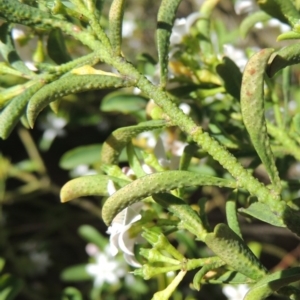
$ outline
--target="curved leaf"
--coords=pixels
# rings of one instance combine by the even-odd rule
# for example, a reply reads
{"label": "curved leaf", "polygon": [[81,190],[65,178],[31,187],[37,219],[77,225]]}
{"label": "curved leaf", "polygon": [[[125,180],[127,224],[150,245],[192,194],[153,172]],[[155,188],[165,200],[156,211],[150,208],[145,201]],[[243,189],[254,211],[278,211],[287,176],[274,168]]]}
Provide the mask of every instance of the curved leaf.
{"label": "curved leaf", "polygon": [[300,13],[299,13],[291,0],[257,0],[257,2],[262,10],[263,10],[268,14],[273,17],[279,19],[281,22],[288,23],[292,26],[296,25],[298,22],[300,18]]}
{"label": "curved leaf", "polygon": [[125,114],[133,112],[139,111],[145,108],[147,103],[148,99],[144,97],[139,95],[127,94],[123,92],[114,92],[109,94],[102,99],[100,109],[105,112],[115,112],[115,111],[124,113]]}
{"label": "curved leaf", "polygon": [[[223,80],[224,82],[224,86],[227,92],[235,98],[239,100],[240,98],[240,93],[242,80],[242,76],[241,72],[236,64],[230,58],[225,56],[222,60],[222,61],[223,62],[216,66],[216,70],[217,72]],[[230,76],[227,75],[230,73]]]}
{"label": "curved leaf", "polygon": [[171,212],[177,217],[181,220],[178,227],[186,229],[192,233],[200,240],[204,240],[208,230],[205,229],[199,216],[191,207],[191,206],[187,204],[181,199],[171,194],[165,193],[159,193],[153,195],[153,199],[158,203],[167,209]]}
{"label": "curved leaf", "polygon": [[300,44],[296,43],[285,47],[276,52],[276,54],[272,61],[268,64],[267,72],[270,77],[274,76],[278,71],[288,66],[300,63]]}
{"label": "curved leaf", "polygon": [[100,144],[91,144],[93,145],[80,146],[72,149],[63,154],[59,162],[59,166],[64,169],[69,170],[73,169],[79,165],[84,164],[90,165],[100,161],[100,155],[102,147],[102,145]]}
{"label": "curved leaf", "polygon": [[20,71],[22,73],[32,77],[36,75],[33,71],[29,70],[25,63],[22,61],[15,49],[12,37],[11,36],[11,25],[8,23],[3,23],[0,27],[0,52],[5,61],[16,70]]}
{"label": "curved leaf", "polygon": [[256,202],[252,204],[247,208],[240,208],[238,211],[245,214],[249,215],[257,219],[272,225],[275,226],[282,227],[286,227],[282,219],[278,218],[270,209],[266,204],[260,202]]}
{"label": "curved leaf", "polygon": [[142,122],[137,125],[120,128],[114,131],[107,139],[103,145],[101,153],[101,162],[104,164],[118,164],[118,158],[122,150],[133,137],[142,132],[153,130],[165,127],[167,124],[167,122],[163,120],[152,120],[150,121]]}
{"label": "curved leaf", "polygon": [[270,145],[264,113],[264,76],[265,70],[268,60],[274,51],[273,49],[263,49],[251,57],[245,68],[242,81],[241,96],[241,108],[244,124],[249,134],[254,147],[267,171],[273,185],[273,188],[278,194],[281,189],[281,185],[273,154]]}
{"label": "curved leaf", "polygon": [[182,0],[162,0],[159,8],[157,20],[157,27],[156,36],[158,52],[159,61],[160,69],[160,83],[163,88],[166,84],[168,75],[168,62],[169,60],[168,55],[169,51],[170,37],[172,32],[172,28],[176,13],[178,7],[181,1]]}
{"label": "curved leaf", "polygon": [[119,178],[105,175],[88,175],[71,180],[66,183],[61,189],[60,194],[61,202],[66,202],[71,200],[77,198],[84,196],[92,196],[96,195],[101,196],[109,196],[108,189],[108,182],[111,180],[120,186],[124,186],[130,182]]}
{"label": "curved leaf", "polygon": [[205,242],[209,248],[225,262],[235,270],[241,273],[254,280],[258,280],[264,277],[267,273],[265,268],[255,256],[240,237],[224,224],[218,224],[215,228],[213,233],[206,234]]}
{"label": "curved leaf", "polygon": [[112,196],[108,198],[103,207],[102,214],[103,219],[106,224],[109,225],[117,213],[132,204],[154,194],[173,190],[173,189],[192,186],[205,185],[213,185],[223,187],[236,188],[236,181],[209,176],[207,176],[187,171],[165,171],[144,176],[134,181],[117,191]]}
{"label": "curved leaf", "polygon": [[12,99],[8,105],[3,109],[0,115],[0,137],[3,139],[7,139],[13,129],[17,123],[20,119],[24,112],[28,101],[30,97],[44,86],[44,83],[41,81],[26,89],[25,92],[19,95]]}
{"label": "curved leaf", "polygon": [[248,292],[243,300],[251,300],[264,299],[276,291],[277,291],[282,287],[287,285],[293,282],[300,280],[300,267],[297,267],[285,270],[276,272],[272,274],[266,276],[255,284]]}
{"label": "curved leaf", "polygon": [[86,265],[84,264],[80,264],[82,265],[77,265],[69,267],[63,270],[62,274],[61,272],[60,278],[64,281],[79,281],[92,280],[93,278],[86,270]]}
{"label": "curved leaf", "polygon": [[260,11],[249,14],[242,22],[239,30],[239,31],[244,39],[250,30],[256,23],[261,22],[268,21],[271,17],[270,15],[263,11]]}
{"label": "curved leaf", "polygon": [[72,60],[68,52],[64,41],[65,41],[64,37],[60,29],[56,28],[56,29],[51,30],[48,37],[47,46],[47,51],[50,58],[56,63],[60,65],[61,64],[66,63]]}
{"label": "curved leaf", "polygon": [[110,8],[109,15],[109,36],[111,45],[113,50],[116,55],[120,55],[121,54],[122,32],[122,23],[124,12],[124,7],[125,1],[123,0],[113,0],[113,1]]}
{"label": "curved leaf", "polygon": [[104,88],[113,87],[115,88],[120,87],[131,86],[132,82],[117,76],[95,75],[68,75],[57,80],[47,85],[33,96],[30,100],[28,106],[27,111],[27,115],[30,126],[33,127],[35,119],[42,109],[46,107],[49,103],[59,98],[69,94],[83,92],[83,91],[100,89]]}
{"label": "curved leaf", "polygon": [[99,249],[103,250],[107,244],[107,239],[101,235],[99,231],[95,228],[93,226],[87,225],[81,225],[78,230],[78,234],[83,238],[89,243],[91,243],[97,246]]}

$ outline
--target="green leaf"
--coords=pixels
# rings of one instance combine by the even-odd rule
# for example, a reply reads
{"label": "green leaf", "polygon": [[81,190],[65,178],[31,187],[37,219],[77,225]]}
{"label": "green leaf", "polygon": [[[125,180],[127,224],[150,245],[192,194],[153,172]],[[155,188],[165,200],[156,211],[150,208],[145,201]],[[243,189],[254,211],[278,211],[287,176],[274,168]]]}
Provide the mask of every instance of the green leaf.
{"label": "green leaf", "polygon": [[86,165],[92,165],[100,161],[100,155],[102,147],[102,145],[100,144],[90,144],[92,145],[80,146],[72,149],[66,152],[61,158],[59,162],[59,166],[65,170],[69,170],[73,169],[79,165],[85,164]]}
{"label": "green leaf", "polygon": [[300,135],[300,113],[297,113],[293,118],[292,122],[297,133]]}
{"label": "green leaf", "polygon": [[248,292],[243,300],[250,300],[265,299],[273,293],[283,287],[289,284],[300,280],[300,267],[297,267],[285,270],[276,272],[272,274],[266,276],[255,284]]}
{"label": "green leaf", "polygon": [[284,23],[288,23],[292,26],[296,25],[298,22],[300,18],[300,13],[299,13],[291,0],[258,0],[257,2],[262,10],[263,10],[268,14],[273,17],[278,19],[282,22]]}
{"label": "green leaf", "polygon": [[77,289],[73,287],[66,287],[63,291],[61,300],[83,300],[81,292]]}
{"label": "green leaf", "polygon": [[219,268],[225,264],[226,263],[219,258],[217,256],[215,260],[211,259],[213,258],[208,258],[208,262],[209,260],[210,262],[203,266],[196,274],[193,279],[193,285],[195,289],[199,291],[200,289],[200,283],[203,279],[203,278],[208,272]]}
{"label": "green leaf", "polygon": [[267,72],[270,77],[274,76],[278,71],[288,66],[300,63],[300,44],[298,43],[296,44],[290,45],[283,48],[276,52],[274,57],[272,61],[268,64]]}
{"label": "green leaf", "polygon": [[244,20],[243,20],[240,26],[239,30],[242,37],[245,38],[248,33],[252,27],[254,27],[255,24],[259,22],[263,22],[267,21],[272,18],[271,17],[270,15],[263,11],[260,11],[249,14]]}
{"label": "green leaf", "polygon": [[172,29],[175,18],[176,12],[181,0],[162,0],[159,8],[157,20],[157,27],[156,36],[158,52],[159,61],[160,69],[160,83],[162,87],[165,87],[167,81],[168,73],[168,65],[169,57],[168,59],[169,51],[170,38],[172,31]]}
{"label": "green leaf", "polygon": [[272,225],[275,226],[282,227],[286,227],[282,220],[276,216],[266,204],[260,202],[256,202],[252,204],[247,208],[240,208],[238,211],[244,214],[249,215],[257,219]]}
{"label": "green leaf", "polygon": [[86,264],[80,264],[82,265],[77,265],[69,267],[63,270],[63,271],[60,276],[63,281],[82,281],[91,280],[93,277],[87,273],[86,268]]}
{"label": "green leaf", "polygon": [[12,300],[16,298],[16,297],[22,289],[24,285],[24,283],[23,281],[12,276],[8,274],[7,274],[0,276],[0,300]]}
{"label": "green leaf", "polygon": [[113,0],[113,1],[110,8],[109,15],[109,36],[111,45],[113,50],[116,55],[120,55],[121,54],[122,32],[122,24],[124,12],[124,7],[125,1],[123,0]]}
{"label": "green leaf", "polygon": [[175,196],[171,194],[165,193],[158,193],[153,195],[153,199],[158,203],[168,210],[181,220],[178,227],[183,228],[188,230],[192,233],[197,236],[198,239],[203,240],[207,232],[207,231],[203,226],[202,222],[198,214],[192,209],[190,205],[186,204],[182,199]]}
{"label": "green leaf", "polygon": [[142,132],[149,131],[157,129],[162,128],[168,125],[167,121],[161,120],[149,120],[151,121],[142,122],[137,125],[125,127],[120,128],[114,131],[107,139],[103,145],[101,153],[101,163],[106,164],[118,164],[118,159],[123,149],[131,140],[135,136]]}
{"label": "green leaf", "polygon": [[132,85],[132,83],[125,79],[117,76],[97,75],[87,74],[89,75],[68,75],[61,78],[53,82],[46,85],[40,90],[30,99],[27,110],[27,115],[30,126],[33,127],[36,118],[39,113],[51,102],[59,98],[67,95],[81,92],[90,90],[94,90],[106,88],[118,88]]}
{"label": "green leaf", "polygon": [[267,273],[266,269],[255,256],[240,237],[224,224],[218,224],[215,228],[213,233],[208,233],[205,239],[205,242],[211,250],[232,268],[237,271],[241,273],[254,280],[258,280],[264,277]]}
{"label": "green leaf", "polygon": [[226,202],[226,217],[228,225],[241,239],[242,237],[242,236],[238,220],[237,215],[237,209],[236,205],[237,195],[238,197],[237,191],[233,191],[229,197]]}
{"label": "green leaf", "polygon": [[123,186],[130,182],[116,177],[104,175],[87,175],[89,176],[84,176],[68,181],[61,189],[60,194],[61,202],[65,202],[84,196],[109,196],[108,189],[108,183],[110,179],[118,185]]}
{"label": "green leaf", "polygon": [[0,258],[0,273],[2,271],[5,265],[5,259],[1,257]]}
{"label": "green leaf", "polygon": [[114,217],[122,210],[132,204],[154,194],[165,192],[184,187],[204,185],[215,185],[221,187],[236,188],[236,181],[209,176],[207,176],[187,171],[165,171],[144,176],[132,182],[119,190],[107,199],[103,207],[102,214],[103,220],[109,226]]}
{"label": "green leaf", "polygon": [[100,107],[101,111],[108,112],[120,112],[126,114],[139,111],[145,109],[148,99],[144,97],[139,95],[127,94],[123,92],[114,92],[109,94],[103,98]]}
{"label": "green leaf", "polygon": [[71,61],[72,59],[69,54],[66,47],[65,43],[65,39],[60,29],[56,28],[52,30],[51,30],[48,37],[47,46],[47,51],[49,56],[53,61],[59,65]]}
{"label": "green leaf", "polygon": [[217,273],[212,276],[207,278],[205,276],[202,280],[203,283],[220,284],[250,284],[255,282],[247,276],[241,273],[234,271],[225,271],[225,269],[222,273],[222,271],[215,272]]}
{"label": "green leaf", "polygon": [[244,124],[249,134],[254,147],[258,154],[271,180],[275,192],[279,193],[281,189],[281,184],[268,136],[264,112],[264,75],[268,60],[274,51],[273,49],[263,49],[251,57],[245,68],[242,81],[241,98],[241,108]]}
{"label": "green leaf", "polygon": [[28,101],[30,97],[40,89],[44,84],[43,82],[39,82],[28,88],[25,92],[19,95],[12,99],[8,105],[1,111],[0,118],[0,137],[3,139],[7,139],[11,132],[14,128],[20,119],[24,112]]}
{"label": "green leaf", "polygon": [[289,32],[285,32],[281,34],[277,37],[277,41],[281,41],[289,39],[300,39],[300,33],[298,32],[291,31]]}
{"label": "green leaf", "polygon": [[95,244],[100,250],[103,250],[107,244],[107,239],[101,235],[99,231],[92,226],[88,225],[83,225],[79,227],[78,231],[79,235],[87,241],[87,242]]}
{"label": "green leaf", "polygon": [[132,143],[128,143],[127,146],[126,150],[127,150],[128,163],[131,169],[133,170],[136,177],[141,177],[147,174],[145,172],[142,168],[141,162],[140,161],[137,156],[137,154]]}
{"label": "green leaf", "polygon": [[[236,64],[229,58],[225,56],[222,60],[222,61],[223,62],[216,66],[216,70],[219,75],[223,80],[226,91],[235,98],[239,100],[240,98],[240,94],[242,79],[242,74],[240,70]],[[227,75],[230,74],[230,76]]]}
{"label": "green leaf", "polygon": [[31,76],[35,76],[36,74],[30,70],[28,68],[25,64],[21,59],[15,49],[12,37],[11,36],[11,32],[12,26],[8,23],[3,23],[0,27],[0,52],[3,58],[10,66],[24,74]]}

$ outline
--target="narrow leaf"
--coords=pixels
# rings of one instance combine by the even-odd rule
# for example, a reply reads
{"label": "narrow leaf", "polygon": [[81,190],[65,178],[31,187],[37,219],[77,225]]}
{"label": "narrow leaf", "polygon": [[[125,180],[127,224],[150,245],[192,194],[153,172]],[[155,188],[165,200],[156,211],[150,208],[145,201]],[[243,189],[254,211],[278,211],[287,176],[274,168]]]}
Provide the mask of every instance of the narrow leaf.
{"label": "narrow leaf", "polygon": [[90,165],[100,161],[100,156],[102,145],[100,144],[91,144],[93,145],[80,146],[72,149],[66,152],[61,158],[59,162],[59,166],[64,169],[69,170],[73,169],[79,165],[84,164]]}
{"label": "narrow leaf", "polygon": [[268,14],[273,17],[279,19],[281,22],[288,23],[292,26],[296,25],[298,22],[300,18],[300,13],[299,13],[291,0],[257,0],[257,2],[262,10],[263,10]]}
{"label": "narrow leaf", "polygon": [[168,75],[168,63],[169,59],[168,56],[169,50],[170,38],[172,31],[173,23],[175,18],[176,12],[181,0],[162,0],[158,13],[157,22],[157,30],[156,35],[158,52],[160,69],[160,83],[163,88],[166,84]]}
{"label": "narrow leaf", "polygon": [[150,121],[142,122],[137,125],[120,128],[114,131],[107,139],[103,145],[101,153],[101,162],[104,164],[118,164],[118,159],[120,154],[123,149],[133,137],[142,132],[149,131],[165,127],[167,125],[166,121],[162,120],[152,120]]}
{"label": "narrow leaf", "polygon": [[65,39],[60,29],[56,28],[56,29],[51,30],[48,37],[47,47],[47,51],[49,56],[53,61],[59,65],[71,61],[72,59],[69,54],[66,47],[65,43]]}
{"label": "narrow leaf", "polygon": [[131,169],[133,170],[136,177],[141,177],[147,174],[145,172],[142,168],[141,163],[138,158],[137,155],[137,154],[132,143],[128,143],[127,146],[126,150],[127,150],[128,163]]}
{"label": "narrow leaf", "polygon": [[254,27],[255,24],[259,22],[263,22],[268,21],[271,17],[270,15],[263,11],[257,11],[259,12],[255,12],[248,15],[242,22],[239,30],[242,37],[245,38],[248,33],[252,27]]}
{"label": "narrow leaf", "polygon": [[239,211],[240,212],[247,215],[251,216],[257,219],[272,225],[275,226],[282,227],[286,227],[282,220],[275,215],[266,204],[260,202],[256,202],[252,204],[247,208],[240,208]]}
{"label": "narrow leaf", "polygon": [[224,224],[218,224],[215,228],[214,232],[206,235],[205,242],[209,248],[225,262],[235,270],[241,273],[254,280],[258,280],[262,278],[267,274],[266,270],[240,237],[232,231],[229,227]]}
{"label": "narrow leaf", "polygon": [[199,216],[191,207],[191,206],[187,204],[181,199],[171,194],[165,193],[159,193],[153,195],[153,199],[158,203],[168,210],[181,220],[179,224],[179,228],[183,228],[186,229],[192,233],[200,240],[204,240],[208,230],[205,229]]}
{"label": "narrow leaf", "polygon": [[0,115],[0,137],[3,139],[7,139],[13,129],[16,125],[18,121],[19,121],[25,110],[28,101],[31,96],[40,89],[41,89],[44,84],[43,82],[39,82],[34,85],[30,87],[23,93],[19,95],[12,99],[8,105],[3,109]]}
{"label": "narrow leaf", "polygon": [[61,202],[65,202],[84,196],[109,196],[108,189],[108,184],[110,180],[111,180],[120,186],[124,186],[130,182],[119,178],[105,175],[90,175],[88,176],[84,176],[68,181],[62,188],[60,194]]}
{"label": "narrow leaf", "polygon": [[242,81],[241,96],[241,108],[244,124],[249,134],[254,147],[267,171],[273,185],[273,188],[278,194],[281,189],[281,185],[273,154],[270,145],[264,113],[264,74],[267,63],[274,50],[272,49],[263,49],[251,57],[245,68]]}
{"label": "narrow leaf", "polygon": [[135,95],[122,92],[112,92],[106,96],[102,99],[100,109],[105,112],[121,112],[125,114],[126,114],[143,110],[146,106],[148,101],[148,98],[146,98],[140,95]]}
{"label": "narrow leaf", "polygon": [[271,77],[275,75],[278,71],[288,66],[300,63],[300,44],[296,43],[285,47],[280,49],[280,50],[275,53],[276,54],[273,59],[269,64],[267,70],[268,75]]}
{"label": "narrow leaf", "polygon": [[[226,91],[235,98],[239,100],[240,98],[240,94],[242,79],[242,75],[240,70],[236,64],[230,58],[225,56],[226,57],[223,57],[222,61],[223,62],[218,65],[217,64],[216,70],[217,72],[223,80]],[[230,74],[230,76],[227,75]]]}
{"label": "narrow leaf", "polygon": [[113,1],[110,8],[109,15],[109,36],[113,51],[114,50],[115,55],[119,55],[121,54],[122,32],[122,24],[124,12],[124,6],[125,0],[113,0]]}
{"label": "narrow leaf", "polygon": [[205,277],[202,279],[203,283],[220,284],[253,284],[254,282],[253,280],[241,273],[234,271],[228,271],[224,270],[223,272],[221,271],[217,272],[210,277],[209,276]]}
{"label": "narrow leaf", "polygon": [[83,91],[100,89],[112,87],[116,88],[119,87],[131,86],[133,83],[127,80],[117,76],[93,75],[68,75],[57,80],[47,85],[33,96],[30,100],[28,105],[27,114],[28,120],[31,127],[33,127],[36,118],[39,113],[43,109],[51,102],[61,97],[65,96],[69,94],[83,92]]}
{"label": "narrow leaf", "polygon": [[28,68],[25,64],[21,59],[15,49],[10,29],[11,25],[9,23],[5,23],[0,26],[0,52],[5,61],[14,68],[19,71],[29,76],[35,76],[36,74],[30,70]]}
{"label": "narrow leaf", "polygon": [[238,220],[237,215],[236,198],[237,200],[237,191],[234,191],[229,197],[229,198],[226,202],[226,217],[228,225],[241,239],[242,237],[242,236]]}
{"label": "narrow leaf", "polygon": [[154,194],[165,192],[184,187],[204,185],[213,185],[223,187],[236,188],[236,182],[234,181],[215,177],[202,175],[197,173],[186,171],[165,171],[144,176],[132,182],[119,190],[109,198],[108,198],[103,207],[102,214],[104,222],[109,225],[117,213],[132,204]]}
{"label": "narrow leaf", "polygon": [[0,299],[3,300],[11,300],[16,299],[16,297],[24,287],[24,284],[23,280],[19,279],[8,274],[5,274],[0,277]]}
{"label": "narrow leaf", "polygon": [[79,227],[78,231],[79,235],[83,238],[89,243],[91,243],[95,245],[101,250],[103,250],[107,244],[107,239],[101,235],[97,229],[90,225],[83,225]]}
{"label": "narrow leaf", "polygon": [[297,267],[285,270],[276,272],[272,274],[266,276],[255,284],[248,292],[243,300],[251,300],[264,299],[266,298],[276,291],[278,291],[280,288],[289,284],[300,280],[300,267]]}
{"label": "narrow leaf", "polygon": [[86,270],[86,265],[84,264],[80,264],[82,265],[77,265],[64,269],[60,276],[63,281],[77,281],[92,280],[93,278]]}
{"label": "narrow leaf", "polygon": [[223,261],[218,257],[217,257],[214,259],[209,258],[208,261],[210,261],[210,262],[203,266],[196,274],[193,279],[193,285],[195,289],[199,291],[200,289],[200,283],[203,279],[203,278],[208,272],[219,268],[224,265],[225,265],[225,262]]}

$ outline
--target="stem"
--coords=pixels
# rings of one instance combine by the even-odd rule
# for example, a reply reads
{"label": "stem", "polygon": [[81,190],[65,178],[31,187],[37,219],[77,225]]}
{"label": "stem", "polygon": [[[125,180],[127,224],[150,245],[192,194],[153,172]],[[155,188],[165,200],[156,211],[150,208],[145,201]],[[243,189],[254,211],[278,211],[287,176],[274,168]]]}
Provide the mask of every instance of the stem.
{"label": "stem", "polygon": [[285,203],[279,199],[279,197],[271,194],[269,189],[250,174],[231,153],[212,137],[208,133],[204,132],[201,127],[196,125],[194,121],[181,110],[177,106],[173,101],[171,96],[167,92],[162,90],[155,86],[137,71],[134,66],[124,60],[123,58],[111,56],[106,52],[105,58],[102,52],[102,58],[105,59],[105,62],[111,65],[119,71],[122,75],[127,76],[137,81],[136,86],[144,92],[149,98],[154,100],[156,104],[162,108],[165,113],[169,116],[171,121],[176,125],[184,132],[204,150],[223,166],[237,181],[237,186],[247,189],[250,194],[256,196],[262,203],[266,203],[279,218],[283,212]]}
{"label": "stem", "polygon": [[37,163],[38,168],[38,172],[42,175],[46,175],[47,173],[47,171],[43,161],[35,144],[31,136],[27,130],[23,128],[20,128],[18,132],[20,138],[31,160],[32,160]]}

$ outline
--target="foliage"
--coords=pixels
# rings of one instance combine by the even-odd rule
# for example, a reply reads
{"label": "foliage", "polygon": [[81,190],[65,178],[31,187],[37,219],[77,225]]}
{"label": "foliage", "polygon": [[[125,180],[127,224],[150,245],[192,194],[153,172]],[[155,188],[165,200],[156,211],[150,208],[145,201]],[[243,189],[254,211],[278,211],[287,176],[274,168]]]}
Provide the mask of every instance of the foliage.
{"label": "foliage", "polygon": [[[1,155],[0,196],[4,205],[26,196],[52,191],[60,196],[62,202],[72,201],[104,221],[109,228],[111,251],[107,250],[108,240],[92,227],[80,227],[79,234],[96,249],[87,251],[91,258],[89,263],[68,267],[60,274],[63,281],[95,280],[90,289],[90,299],[114,299],[108,296],[116,291],[124,293],[131,299],[138,299],[143,294],[154,294],[152,299],[192,299],[179,287],[186,277],[192,276],[192,298],[208,284],[247,284],[249,290],[244,299],[264,299],[275,293],[294,300],[300,298],[299,267],[273,271],[266,268],[245,240],[241,224],[245,218],[254,222],[258,220],[300,235],[299,202],[299,174],[292,179],[289,165],[295,166],[300,158],[300,106],[296,81],[298,68],[291,67],[300,62],[299,44],[291,40],[284,46],[273,45],[259,50],[248,47],[247,65],[243,66],[226,52],[226,38],[233,41],[251,34],[254,25],[274,18],[291,27],[288,32],[278,32],[277,41],[300,39],[300,1],[284,0],[256,0],[259,10],[245,18],[237,31],[224,37],[224,23],[214,17],[214,13],[223,1],[207,0],[200,4],[199,13],[189,15],[182,28],[175,15],[182,1],[162,0],[157,11],[156,41],[158,62],[148,54],[136,55],[135,60],[125,54],[122,33],[126,4],[124,0],[114,0],[110,3],[100,0],[44,0],[34,1],[0,0],[0,16],[3,20],[0,30],[0,50],[4,61],[0,65],[1,79],[0,102],[0,137],[7,140],[20,120],[19,134],[30,157],[26,165],[15,165]],[[73,179],[59,187],[52,182],[36,147],[27,130],[34,127],[40,113],[49,107],[64,120],[54,117],[56,125],[46,127],[43,138],[52,142],[41,143],[41,149],[47,150],[56,136],[63,135],[66,122],[95,124],[114,117],[110,134],[102,144],[84,145],[70,151],[61,158],[60,167],[73,171]],[[36,70],[31,70],[17,52],[12,36],[17,23],[31,28],[24,40],[37,35],[37,47],[32,57]],[[216,225],[209,221],[209,202],[217,190],[225,200],[226,222],[218,221]],[[101,114],[90,113],[82,120],[72,113],[72,106],[83,107],[96,99]],[[62,293],[61,299],[82,299],[80,288],[67,287]],[[24,184],[15,191],[4,190],[8,178],[19,178]],[[125,260],[134,268],[135,279],[128,278],[128,269],[116,255],[118,251],[124,252]],[[21,289],[19,281],[8,283],[5,274],[0,278],[9,293],[11,288]],[[76,168],[82,164],[88,165],[85,175],[79,177]],[[146,286],[144,280],[157,278],[157,286]],[[77,198],[97,195],[98,202]],[[104,90],[101,101],[91,91]],[[76,57],[70,50],[75,48],[85,52]],[[126,284],[126,280],[135,280],[135,285]],[[230,1],[231,5],[239,5],[238,1]],[[115,118],[117,112],[125,118]],[[212,187],[206,196],[207,186]]]}

